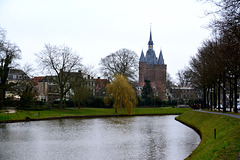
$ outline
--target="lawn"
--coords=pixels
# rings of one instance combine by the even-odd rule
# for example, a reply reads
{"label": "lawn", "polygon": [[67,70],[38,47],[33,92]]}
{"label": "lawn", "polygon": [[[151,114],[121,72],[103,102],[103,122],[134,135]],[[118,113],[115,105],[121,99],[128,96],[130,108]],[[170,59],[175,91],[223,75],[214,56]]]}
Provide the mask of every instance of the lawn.
{"label": "lawn", "polygon": [[[126,114],[125,110],[121,109],[118,110],[118,113],[115,113],[115,109],[92,108],[83,108],[79,109],[71,108],[72,109],[56,110],[51,110],[35,111],[31,111],[19,110],[15,113],[6,113],[3,109],[0,113],[0,122],[7,121],[21,120],[25,120],[27,116],[31,119],[41,119],[55,117],[59,117],[80,116],[85,116],[110,115],[115,116],[120,115],[124,115]],[[158,115],[165,114],[181,114],[191,109],[187,108],[136,108],[135,110],[135,114],[138,115],[149,115],[154,114],[152,115],[160,114]]]}
{"label": "lawn", "polygon": [[136,115],[147,114],[161,114],[159,115],[163,114],[178,115],[190,110],[193,110],[190,108],[172,108],[163,107],[159,108],[137,108],[135,109],[135,113]]}
{"label": "lawn", "polygon": [[[187,159],[195,160],[210,159],[219,159],[217,160],[226,159],[233,160],[237,159],[237,157],[240,147],[240,119],[238,119],[226,116],[210,114],[191,111],[189,111],[177,117],[177,119],[194,128],[198,129],[201,133],[202,139],[200,144],[190,155]],[[214,129],[216,129],[216,140],[214,137]]]}

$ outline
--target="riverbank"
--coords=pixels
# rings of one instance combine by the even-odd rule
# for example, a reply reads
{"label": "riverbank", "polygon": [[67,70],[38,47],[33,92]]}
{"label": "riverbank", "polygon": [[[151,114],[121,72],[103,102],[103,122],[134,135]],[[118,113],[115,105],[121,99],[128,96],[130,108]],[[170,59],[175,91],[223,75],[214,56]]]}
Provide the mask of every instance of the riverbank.
{"label": "riverbank", "polygon": [[75,160],[80,159],[97,159],[101,160],[110,159],[114,160],[129,159],[135,160],[156,159],[163,159],[182,160],[188,156],[197,146],[201,140],[196,132],[190,128],[174,120],[177,115],[165,115],[163,116],[132,116],[120,117],[98,118],[76,118],[56,120],[17,123],[11,124],[0,124],[0,159],[53,159],[60,160],[71,159]]}
{"label": "riverbank", "polygon": [[[237,159],[240,147],[240,120],[236,118],[221,115],[217,115],[211,114],[192,111],[188,111],[175,118],[179,121],[193,128],[200,133],[202,140],[198,147],[191,153],[187,159],[192,159],[190,160],[199,159],[229,159],[233,160]],[[216,129],[216,140],[214,134],[214,129]]]}
{"label": "riverbank", "polygon": [[[117,114],[116,112],[115,114],[115,109],[92,108],[83,108],[79,109],[71,108],[70,109],[58,110],[52,110],[34,111],[18,110],[17,112],[13,113],[5,112],[3,109],[0,113],[0,123],[9,123],[14,122],[31,121],[42,120],[57,119],[64,118],[83,117],[97,117],[122,116],[126,116],[126,114],[123,110],[119,109]],[[178,115],[190,110],[192,110],[189,108],[136,108],[135,111],[135,115]]]}
{"label": "riverbank", "polygon": [[[180,115],[176,119],[185,124],[195,129],[201,136],[202,140],[198,147],[191,153],[187,159],[237,159],[238,154],[240,147],[240,120],[235,118],[219,115],[214,115],[206,113],[196,112],[189,108],[136,108],[135,115],[139,116],[144,115]],[[49,120],[53,119],[72,118],[76,117],[81,118],[123,116],[127,116],[124,111],[120,109],[118,113],[115,113],[115,109],[90,108],[86,108],[76,109],[70,108],[72,109],[58,110],[29,111],[18,110],[16,113],[6,113],[3,109],[0,113],[0,123],[7,123],[29,121]],[[216,140],[214,137],[214,129],[216,129]]]}

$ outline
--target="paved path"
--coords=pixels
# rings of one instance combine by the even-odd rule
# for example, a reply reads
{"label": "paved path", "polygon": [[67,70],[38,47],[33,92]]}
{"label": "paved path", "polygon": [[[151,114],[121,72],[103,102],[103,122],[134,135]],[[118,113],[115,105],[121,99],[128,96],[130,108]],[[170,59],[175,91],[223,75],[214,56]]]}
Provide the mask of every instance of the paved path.
{"label": "paved path", "polygon": [[195,110],[195,111],[207,113],[214,114],[223,115],[232,117],[240,119],[240,115],[229,114],[217,112],[204,111],[200,110]]}

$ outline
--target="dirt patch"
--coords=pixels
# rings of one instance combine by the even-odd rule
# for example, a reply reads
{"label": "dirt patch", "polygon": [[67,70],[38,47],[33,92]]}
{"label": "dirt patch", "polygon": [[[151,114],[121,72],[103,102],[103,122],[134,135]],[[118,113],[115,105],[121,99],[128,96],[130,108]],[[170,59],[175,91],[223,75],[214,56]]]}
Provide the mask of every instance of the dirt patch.
{"label": "dirt patch", "polygon": [[6,113],[16,113],[16,109],[8,109],[7,108]]}

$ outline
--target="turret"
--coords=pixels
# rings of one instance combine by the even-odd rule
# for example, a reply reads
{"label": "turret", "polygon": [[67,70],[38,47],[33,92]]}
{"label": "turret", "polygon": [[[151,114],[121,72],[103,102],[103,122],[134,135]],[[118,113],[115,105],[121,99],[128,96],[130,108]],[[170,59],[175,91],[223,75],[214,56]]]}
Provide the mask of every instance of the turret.
{"label": "turret", "polygon": [[139,62],[146,62],[146,59],[144,55],[143,51],[142,49],[141,56]]}
{"label": "turret", "polygon": [[164,65],[164,61],[163,57],[162,50],[160,50],[159,59],[158,60],[158,64],[163,65]]}

